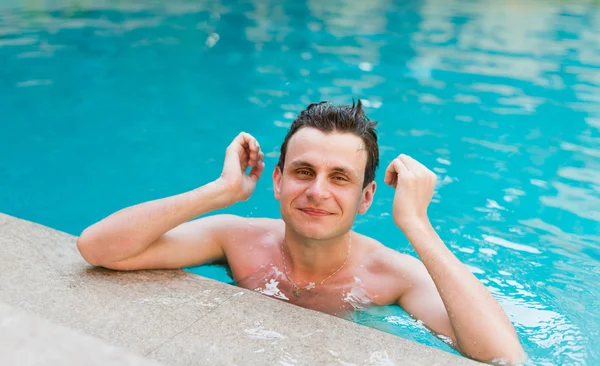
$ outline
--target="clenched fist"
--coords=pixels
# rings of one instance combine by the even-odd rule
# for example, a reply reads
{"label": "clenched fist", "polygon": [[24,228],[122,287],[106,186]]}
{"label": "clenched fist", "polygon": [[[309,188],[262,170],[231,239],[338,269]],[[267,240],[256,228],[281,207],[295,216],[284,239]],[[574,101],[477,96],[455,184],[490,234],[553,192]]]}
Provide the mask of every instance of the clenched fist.
{"label": "clenched fist", "polygon": [[[248,133],[242,132],[237,136],[227,148],[223,169],[220,177],[219,182],[225,185],[231,196],[235,202],[247,200],[251,196],[262,173],[264,168],[264,154],[261,150],[258,141]],[[251,167],[250,173],[246,174],[246,170]]]}
{"label": "clenched fist", "polygon": [[436,181],[436,175],[422,164],[409,156],[401,154],[389,164],[386,171],[384,180],[386,184],[395,188],[395,193],[393,205],[393,214],[394,222],[403,230],[404,225],[409,225],[417,221],[428,220],[427,211],[428,206],[431,201]]}

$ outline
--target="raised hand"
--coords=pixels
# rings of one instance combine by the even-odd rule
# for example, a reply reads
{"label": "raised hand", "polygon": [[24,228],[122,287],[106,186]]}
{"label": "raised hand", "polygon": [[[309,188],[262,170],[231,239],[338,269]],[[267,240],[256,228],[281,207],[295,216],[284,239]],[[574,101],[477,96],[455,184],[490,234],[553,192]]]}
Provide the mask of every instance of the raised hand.
{"label": "raised hand", "polygon": [[[264,155],[257,140],[251,135],[242,131],[226,149],[226,154],[223,169],[219,180],[225,184],[230,191],[235,201],[245,201],[251,196],[262,173],[264,168]],[[251,167],[250,173],[246,174],[246,170]]]}
{"label": "raised hand", "polygon": [[422,164],[409,156],[401,154],[389,164],[386,170],[384,181],[386,184],[395,188],[395,193],[393,205],[393,217],[396,224],[402,229],[404,225],[410,225],[417,220],[428,220],[427,211],[428,206],[431,201],[436,181],[436,175]]}

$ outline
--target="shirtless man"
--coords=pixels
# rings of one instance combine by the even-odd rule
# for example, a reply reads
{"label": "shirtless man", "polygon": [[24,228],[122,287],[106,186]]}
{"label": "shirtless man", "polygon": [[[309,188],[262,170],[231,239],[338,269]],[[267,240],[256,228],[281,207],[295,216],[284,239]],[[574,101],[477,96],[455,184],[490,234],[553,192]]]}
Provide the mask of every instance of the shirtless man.
{"label": "shirtless man", "polygon": [[432,197],[436,175],[411,157],[402,154],[390,163],[385,172],[384,182],[396,190],[392,210],[394,222],[411,243],[421,260],[392,250],[375,240],[350,230],[358,214],[365,214],[372,203],[376,188],[374,177],[379,161],[375,123],[367,118],[359,101],[355,106],[335,106],[324,102],[310,105],[294,121],[282,145],[280,159],[272,174],[275,198],[279,201],[282,219],[248,218],[231,215],[205,215],[250,197],[264,169],[264,155],[256,139],[247,133],[241,132],[227,148],[222,173],[216,180],[191,191],[122,209],[84,230],[76,243],[82,257],[90,264],[116,270],[173,269],[223,261],[229,265],[234,279],[239,286],[264,293],[297,305],[337,315],[365,306],[397,304],[436,333],[450,338],[455,348],[468,357],[487,362],[502,360],[511,363],[522,362],[524,352],[510,320],[490,293],[442,242],[428,219],[427,209]]}

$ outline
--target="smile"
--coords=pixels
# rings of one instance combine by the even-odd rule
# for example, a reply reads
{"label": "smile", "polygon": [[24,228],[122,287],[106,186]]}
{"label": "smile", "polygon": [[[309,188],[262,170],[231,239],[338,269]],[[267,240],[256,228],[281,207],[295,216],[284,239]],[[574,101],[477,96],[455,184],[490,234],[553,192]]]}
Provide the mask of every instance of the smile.
{"label": "smile", "polygon": [[331,215],[331,213],[327,211],[317,209],[309,208],[300,209],[300,211],[310,216],[326,216]]}

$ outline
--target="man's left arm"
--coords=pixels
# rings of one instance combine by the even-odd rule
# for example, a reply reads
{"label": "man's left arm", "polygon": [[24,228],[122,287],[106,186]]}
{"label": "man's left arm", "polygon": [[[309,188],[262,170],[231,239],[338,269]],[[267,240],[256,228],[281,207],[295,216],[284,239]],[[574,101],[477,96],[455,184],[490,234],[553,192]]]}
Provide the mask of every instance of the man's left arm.
{"label": "man's left arm", "polygon": [[[504,360],[512,364],[524,361],[525,354],[514,328],[502,308],[485,286],[458,260],[442,241],[430,223],[426,213],[435,185],[435,175],[415,160],[405,155],[401,155],[391,163],[386,172],[386,183],[393,186],[396,190],[394,201],[394,220],[416,251],[433,282],[422,277],[416,280],[413,286],[399,299],[399,303],[407,312],[418,316],[421,312],[424,323],[433,330],[452,337],[463,354],[481,361]],[[448,319],[453,332],[447,330]],[[438,296],[432,293],[433,288],[437,289]],[[422,308],[431,308],[426,313]],[[443,308],[439,302],[440,297],[443,304]]]}

